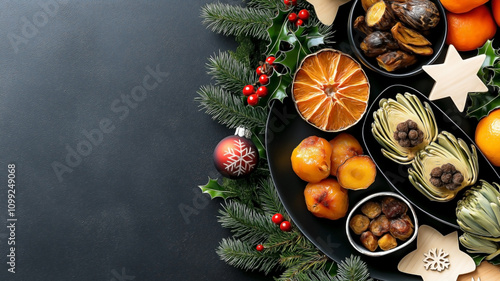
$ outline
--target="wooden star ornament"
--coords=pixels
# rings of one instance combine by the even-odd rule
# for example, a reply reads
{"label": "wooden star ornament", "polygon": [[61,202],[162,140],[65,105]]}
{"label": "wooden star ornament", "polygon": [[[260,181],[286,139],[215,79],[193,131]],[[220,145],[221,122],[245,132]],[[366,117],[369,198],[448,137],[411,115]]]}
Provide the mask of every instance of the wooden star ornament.
{"label": "wooden star ornament", "polygon": [[351,0],[306,0],[314,6],[315,11],[318,18],[323,24],[327,25],[331,25],[336,17],[339,7],[344,4]]}
{"label": "wooden star ornament", "polygon": [[474,260],[467,254],[461,251],[459,247],[458,233],[456,231],[444,236],[432,227],[423,224],[418,230],[417,241],[417,249],[405,256],[398,264],[398,270],[405,273],[416,275],[420,275],[424,281],[456,281],[459,275],[474,271],[476,268]]}
{"label": "wooden star ornament", "polygon": [[469,92],[487,92],[488,88],[477,75],[486,57],[484,54],[473,57],[463,60],[453,45],[450,45],[444,63],[440,64],[423,66],[423,70],[436,81],[429,96],[429,100],[435,100],[447,97],[451,98],[459,110],[463,113]]}

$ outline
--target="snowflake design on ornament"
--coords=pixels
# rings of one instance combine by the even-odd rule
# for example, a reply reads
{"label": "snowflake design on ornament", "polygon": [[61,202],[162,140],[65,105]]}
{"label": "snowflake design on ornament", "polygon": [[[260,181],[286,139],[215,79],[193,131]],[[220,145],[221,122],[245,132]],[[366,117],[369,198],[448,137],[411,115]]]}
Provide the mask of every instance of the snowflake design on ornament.
{"label": "snowflake design on ornament", "polygon": [[428,270],[436,271],[441,272],[444,270],[449,268],[450,264],[448,257],[449,254],[445,252],[441,249],[437,250],[435,247],[434,249],[430,249],[428,253],[424,253],[424,261],[423,259],[425,269]]}
{"label": "snowflake design on ornament", "polygon": [[237,147],[233,148],[229,148],[225,151],[224,156],[230,156],[226,159],[228,159],[224,164],[225,169],[229,172],[239,176],[244,174],[253,168],[255,165],[256,152],[248,146],[241,140],[238,139],[234,141]]}

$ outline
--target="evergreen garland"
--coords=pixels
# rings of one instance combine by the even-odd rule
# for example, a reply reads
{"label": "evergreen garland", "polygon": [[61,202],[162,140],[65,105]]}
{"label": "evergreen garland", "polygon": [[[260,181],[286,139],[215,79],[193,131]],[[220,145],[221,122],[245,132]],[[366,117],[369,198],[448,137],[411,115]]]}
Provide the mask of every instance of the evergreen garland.
{"label": "evergreen garland", "polygon": [[[275,279],[279,281],[292,280],[305,280],[366,281],[371,280],[365,263],[358,257],[352,257],[337,265],[321,252],[295,226],[288,232],[283,231],[270,220],[274,214],[281,213],[287,221],[291,221],[281,202],[276,189],[270,177],[266,159],[261,159],[257,170],[245,178],[236,180],[224,178],[220,183],[216,180],[210,179],[208,184],[200,187],[203,192],[210,194],[212,199],[219,197],[225,200],[218,219],[222,226],[230,230],[233,237],[222,239],[216,251],[221,259],[230,265],[240,269],[278,275]],[[271,39],[268,30],[279,11],[287,9],[282,0],[248,0],[246,7],[217,3],[209,4],[202,8],[201,16],[205,25],[214,32],[235,37],[239,45],[235,52],[220,52],[210,57],[207,66],[207,71],[214,79],[216,85],[205,85],[200,88],[196,100],[200,104],[200,108],[221,124],[233,129],[239,126],[244,126],[256,134],[258,140],[262,139],[268,112],[268,103],[262,106],[252,107],[245,104],[245,97],[241,95],[241,90],[245,85],[252,84],[257,80],[255,69],[265,57],[265,50]],[[299,1],[298,7],[311,10],[310,26],[317,26],[317,32],[323,35],[326,43],[332,36],[333,32],[329,26],[321,25],[315,17],[311,6],[305,1]],[[257,244],[263,244],[264,250],[258,252],[255,248]]]}

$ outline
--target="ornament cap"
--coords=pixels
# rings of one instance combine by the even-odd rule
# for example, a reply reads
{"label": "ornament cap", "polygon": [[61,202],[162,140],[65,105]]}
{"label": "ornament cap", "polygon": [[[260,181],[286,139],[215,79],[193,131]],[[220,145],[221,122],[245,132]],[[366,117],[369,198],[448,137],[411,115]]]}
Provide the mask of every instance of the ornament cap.
{"label": "ornament cap", "polygon": [[240,137],[244,137],[245,138],[250,139],[252,135],[252,132],[248,129],[243,126],[240,126],[236,128],[235,135]]}

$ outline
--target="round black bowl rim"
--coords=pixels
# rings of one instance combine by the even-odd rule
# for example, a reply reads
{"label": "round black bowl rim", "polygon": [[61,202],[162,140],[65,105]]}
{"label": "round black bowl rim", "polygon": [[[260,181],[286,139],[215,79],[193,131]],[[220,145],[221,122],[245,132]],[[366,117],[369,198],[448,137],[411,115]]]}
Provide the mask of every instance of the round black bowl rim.
{"label": "round black bowl rim", "polygon": [[[347,30],[348,39],[352,49],[356,56],[366,67],[375,72],[391,78],[402,78],[414,76],[423,72],[423,68],[419,67],[411,71],[402,73],[392,73],[384,70],[377,66],[369,62],[362,53],[357,45],[354,41],[353,33],[355,32],[353,29],[353,24],[355,16],[354,12],[358,4],[362,0],[355,0],[351,8],[348,19]],[[433,1],[436,5],[441,15],[440,21],[442,21],[444,26],[444,30],[443,39],[439,43],[437,51],[433,54],[431,58],[425,65],[429,65],[435,62],[438,58],[442,52],[444,48],[447,35],[447,21],[445,9],[442,5],[439,0],[435,0],[437,1]]]}

